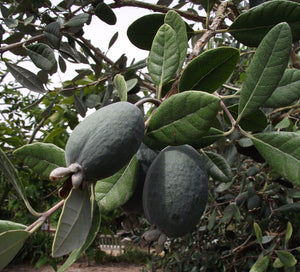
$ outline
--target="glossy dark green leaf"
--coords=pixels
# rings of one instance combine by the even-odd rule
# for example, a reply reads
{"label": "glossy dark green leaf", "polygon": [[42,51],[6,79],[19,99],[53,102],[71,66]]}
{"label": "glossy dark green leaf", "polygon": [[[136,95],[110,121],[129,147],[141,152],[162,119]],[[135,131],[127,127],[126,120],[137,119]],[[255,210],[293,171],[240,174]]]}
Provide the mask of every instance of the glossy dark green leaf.
{"label": "glossy dark green leaf", "polygon": [[279,212],[299,212],[300,210],[300,203],[290,203],[292,204],[287,204],[283,205],[278,208],[274,209],[274,211]]}
{"label": "glossy dark green leaf", "polygon": [[6,65],[9,71],[20,84],[24,87],[32,91],[39,93],[44,93],[46,92],[43,85],[39,79],[35,74],[28,70],[22,67],[10,63],[6,63]]}
{"label": "glossy dark green leaf", "polygon": [[106,23],[110,25],[115,25],[117,20],[116,16],[113,11],[106,3],[102,2],[101,2],[96,6],[95,11],[95,15],[100,19]]}
{"label": "glossy dark green leaf", "polygon": [[230,182],[232,179],[232,172],[230,166],[225,159],[221,155],[214,152],[208,151],[204,151],[203,153],[203,157],[205,164],[207,170],[210,176],[215,180],[217,180],[223,182]]}
{"label": "glossy dark green leaf", "polygon": [[113,210],[121,206],[128,201],[134,192],[138,179],[138,162],[136,156],[134,156],[129,163],[114,175],[105,179],[98,181],[95,186],[95,198],[102,212],[108,212]]}
{"label": "glossy dark green leaf", "polygon": [[148,67],[149,73],[156,86],[161,86],[168,82],[174,75],[177,70],[179,61],[179,49],[177,43],[177,37],[175,31],[168,25],[164,23],[159,29],[153,41],[152,46],[150,52],[148,63]]}
{"label": "glossy dark green leaf", "polygon": [[59,63],[59,67],[62,73],[66,73],[65,72],[67,68],[66,63],[62,57],[60,55],[58,59]]}
{"label": "glossy dark green leaf", "polygon": [[201,54],[189,63],[185,68],[180,79],[178,88],[180,93],[187,90],[199,90],[211,93],[220,87],[229,77],[235,68],[237,62],[239,58],[239,50],[231,47],[221,47],[209,50]]}
{"label": "glossy dark green leaf", "polygon": [[35,211],[31,206],[27,199],[26,192],[24,186],[19,177],[16,169],[9,159],[0,147],[0,165],[1,171],[3,174],[6,180],[11,183],[20,196],[23,200],[28,210],[35,216],[40,216],[40,214]]}
{"label": "glossy dark green leaf", "polygon": [[270,165],[273,168],[282,176],[289,180],[291,182],[297,185],[300,185],[300,154],[299,150],[300,146],[300,134],[293,132],[268,132],[255,134],[250,138],[259,152]]}
{"label": "glossy dark green leaf", "polygon": [[293,254],[290,253],[290,252],[282,250],[279,250],[275,251],[277,256],[278,256],[280,260],[284,265],[286,267],[292,267],[296,265],[297,261]]}
{"label": "glossy dark green leaf", "polygon": [[147,15],[140,18],[135,21],[129,26],[127,31],[127,35],[130,41],[137,47],[141,49],[147,50],[151,50],[152,42],[158,30],[164,23],[164,19],[165,15],[163,14],[154,13],[154,14]]}
{"label": "glossy dark green leaf", "polygon": [[300,23],[299,19],[300,9],[300,4],[290,1],[285,1],[279,0],[277,1],[268,1],[241,14],[233,23],[229,28],[230,33],[240,42],[248,46],[252,46],[257,47],[267,33],[276,25],[282,22],[287,22],[291,29],[293,42],[300,40]]}
{"label": "glossy dark green leaf", "polygon": [[275,26],[264,38],[257,49],[251,63],[246,72],[246,75],[240,92],[239,113],[239,119],[259,109],[270,96],[277,87],[286,67],[290,56],[292,43],[291,42],[291,34],[290,29],[287,23],[282,23]]}
{"label": "glossy dark green leaf", "polygon": [[[262,110],[258,110],[256,111],[251,113],[240,120],[239,124],[243,130],[244,129],[246,131],[259,132],[265,129],[268,124],[268,122],[267,118],[265,114]],[[238,104],[231,106],[228,107],[228,109],[236,121],[238,114]],[[225,114],[225,118],[228,123],[230,123],[230,122],[227,116]]]}
{"label": "glossy dark green leaf", "polygon": [[157,109],[152,116],[149,122],[144,141],[146,145],[153,149],[161,149],[169,145],[176,145],[189,144],[193,146],[198,145],[201,140],[201,137],[205,136],[215,119],[220,106],[220,100],[215,96],[204,92],[196,91],[187,91],[172,96],[164,101]]}
{"label": "glossy dark green leaf", "polygon": [[91,204],[89,195],[87,186],[83,191],[79,189],[73,189],[68,197],[65,202],[59,220],[52,247],[52,257],[58,257],[62,256],[71,252],[75,249],[80,247],[84,244],[86,240],[92,223]]}
{"label": "glossy dark green leaf", "polygon": [[[154,13],[152,14],[146,15],[140,18],[135,21],[128,27],[127,31],[127,35],[131,43],[135,45],[137,47],[144,50],[150,50],[154,38],[158,30],[164,23],[164,19],[165,15],[163,14],[158,13]],[[193,36],[193,30],[187,23],[186,26],[187,32],[188,38],[189,38]]]}
{"label": "glossy dark green leaf", "polygon": [[267,255],[257,260],[253,266],[251,268],[249,272],[265,272],[269,265],[270,257],[270,255]]}
{"label": "glossy dark green leaf", "polygon": [[87,108],[85,104],[81,98],[75,94],[74,95],[74,101],[75,107],[77,111],[80,115],[80,116],[84,118],[86,116]]}
{"label": "glossy dark green leaf", "polygon": [[45,27],[45,28],[44,32],[48,41],[50,42],[53,47],[58,49],[60,46],[61,37],[60,28],[60,24],[57,22],[53,22],[49,24]]}
{"label": "glossy dark green leaf", "polygon": [[47,45],[42,43],[39,43],[35,44],[27,45],[26,50],[33,63],[38,67],[44,70],[49,71],[51,70],[57,65],[54,53],[52,49]]}
{"label": "glossy dark green leaf", "polygon": [[30,235],[30,232],[23,230],[9,230],[11,231],[7,231],[0,234],[0,270],[2,270],[6,265],[10,263],[22,247],[25,242]]}
{"label": "glossy dark green leaf", "polygon": [[181,69],[184,62],[186,58],[187,52],[188,40],[185,22],[183,20],[180,15],[176,12],[172,10],[165,15],[164,22],[169,25],[173,28],[176,34],[179,54],[179,60],[178,67],[177,71],[180,72]]}
{"label": "glossy dark green leaf", "polygon": [[64,150],[51,143],[37,143],[39,142],[25,145],[20,148],[16,149],[13,154],[26,165],[28,166],[38,174],[44,179],[49,179],[49,175],[51,171],[58,167],[65,167],[65,154]]}
{"label": "glossy dark green leaf", "polygon": [[172,0],[157,0],[159,1],[155,4],[160,5],[167,6],[167,7],[174,1]]}
{"label": "glossy dark green leaf", "polygon": [[6,220],[1,220],[0,218],[0,234],[6,231],[13,230],[23,230],[27,227],[25,225],[18,223]]}
{"label": "glossy dark green leaf", "polygon": [[120,33],[116,32],[112,37],[110,40],[108,47],[109,50],[114,44],[118,38],[118,34]]}
{"label": "glossy dark green leaf", "polygon": [[200,4],[202,5],[206,12],[211,10],[213,7],[216,1],[217,0],[199,0]]}
{"label": "glossy dark green leaf", "polygon": [[127,101],[127,86],[126,82],[124,78],[121,74],[117,74],[114,78],[113,81],[114,85],[117,90],[121,101]]}
{"label": "glossy dark green leaf", "polygon": [[73,17],[68,21],[64,24],[64,26],[73,27],[81,27],[90,20],[90,15],[87,13],[83,13],[78,15],[77,15]]}
{"label": "glossy dark green leaf", "polygon": [[296,69],[286,69],[277,87],[272,94],[268,99],[263,105],[263,107],[275,108],[288,106],[300,98],[300,70]]}
{"label": "glossy dark green leaf", "polygon": [[74,250],[72,252],[62,266],[59,268],[58,272],[62,272],[66,270],[69,267],[83,254],[85,250],[89,248],[92,243],[95,239],[98,234],[100,228],[101,216],[99,208],[96,202],[97,201],[94,201],[93,208],[93,215],[91,227],[87,238],[85,242],[81,247]]}

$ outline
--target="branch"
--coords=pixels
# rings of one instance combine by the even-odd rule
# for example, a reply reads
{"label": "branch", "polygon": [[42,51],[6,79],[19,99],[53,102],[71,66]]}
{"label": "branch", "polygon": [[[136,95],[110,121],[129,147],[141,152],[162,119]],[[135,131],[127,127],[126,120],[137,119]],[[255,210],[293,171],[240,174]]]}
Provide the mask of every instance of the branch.
{"label": "branch", "polygon": [[41,40],[45,38],[45,34],[41,34],[30,38],[27,40],[19,42],[9,45],[1,47],[0,48],[0,54],[4,53],[4,52],[12,50],[23,46],[23,44],[28,43],[30,43]]}
{"label": "branch", "polygon": [[206,17],[196,15],[196,14],[179,10],[177,9],[169,8],[165,6],[152,4],[144,2],[132,0],[115,0],[115,3],[108,5],[112,8],[120,8],[125,6],[134,7],[144,8],[147,9],[157,12],[167,13],[168,11],[173,10],[177,12],[178,14],[187,19],[196,22],[200,22],[204,23],[206,21]]}
{"label": "branch", "polygon": [[227,6],[228,2],[226,1],[220,4],[216,12],[216,16],[213,21],[211,25],[209,30],[206,31],[196,43],[189,57],[189,61],[190,61],[194,58],[200,54],[200,52],[205,45],[216,33],[216,31],[223,21],[225,17],[224,15],[227,8]]}

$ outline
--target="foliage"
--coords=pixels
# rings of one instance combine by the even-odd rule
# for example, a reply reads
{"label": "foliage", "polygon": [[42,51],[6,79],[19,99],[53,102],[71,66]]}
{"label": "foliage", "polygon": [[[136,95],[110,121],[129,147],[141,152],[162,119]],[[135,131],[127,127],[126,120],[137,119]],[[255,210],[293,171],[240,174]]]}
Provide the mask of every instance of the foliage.
{"label": "foliage", "polygon": [[[209,197],[205,212],[196,228],[185,236],[167,240],[164,246],[165,255],[154,255],[146,266],[149,271],[284,271],[299,271],[300,232],[299,203],[300,194],[299,115],[299,73],[300,5],[297,1],[201,1],[160,1],[156,4],[136,1],[116,1],[109,4],[97,0],[63,1],[56,5],[47,0],[31,1],[9,1],[2,1],[0,35],[0,80],[1,84],[0,161],[1,176],[0,191],[1,216],[0,227],[0,268],[4,267],[35,238],[41,225],[51,217],[57,228],[52,247],[52,256],[69,255],[60,271],[67,269],[76,259],[92,245],[98,232],[115,232],[120,228],[116,218],[120,213],[120,208],[134,192],[138,169],[135,157],[130,164],[104,181],[100,180],[95,185],[86,180],[73,189],[71,179],[62,175],[60,180],[48,180],[49,173],[54,169],[70,172],[64,160],[64,150],[70,134],[82,119],[96,110],[119,101],[127,101],[139,107],[143,114],[146,128],[143,143],[158,152],[169,145],[188,144],[201,153],[209,176]],[[84,31],[94,19],[113,26],[118,19],[113,10],[126,6],[149,9],[149,14],[138,19],[129,26],[127,34],[134,47],[149,51],[149,58],[128,64],[125,51],[113,60],[85,38]],[[53,75],[68,73],[78,63],[81,69],[75,69],[76,74],[59,83],[61,87],[54,87]],[[34,257],[41,251],[50,252],[48,247],[32,252],[37,265],[53,260],[48,256],[43,259]],[[109,47],[113,46],[119,34],[113,32]],[[116,130],[108,137],[117,137],[121,134]],[[57,191],[63,199],[58,202]],[[62,207],[62,213],[55,213]]]}

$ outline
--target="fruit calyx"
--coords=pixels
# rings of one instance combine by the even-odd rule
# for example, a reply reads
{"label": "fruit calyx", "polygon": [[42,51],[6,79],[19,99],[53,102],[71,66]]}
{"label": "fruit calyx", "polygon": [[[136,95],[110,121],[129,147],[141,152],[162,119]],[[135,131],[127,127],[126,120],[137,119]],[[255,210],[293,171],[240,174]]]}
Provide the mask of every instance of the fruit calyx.
{"label": "fruit calyx", "polygon": [[53,181],[62,179],[71,176],[72,184],[74,189],[79,188],[79,186],[83,183],[84,179],[84,173],[82,168],[80,164],[76,163],[72,163],[67,167],[59,167],[53,170],[50,174],[49,178]]}

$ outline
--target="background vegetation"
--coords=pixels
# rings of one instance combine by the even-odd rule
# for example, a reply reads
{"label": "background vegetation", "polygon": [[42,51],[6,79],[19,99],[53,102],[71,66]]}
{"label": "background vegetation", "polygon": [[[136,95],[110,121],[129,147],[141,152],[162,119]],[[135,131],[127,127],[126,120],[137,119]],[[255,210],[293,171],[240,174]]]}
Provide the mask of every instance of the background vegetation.
{"label": "background vegetation", "polygon": [[[163,255],[155,255],[148,261],[145,269],[149,271],[258,271],[299,271],[300,249],[299,181],[300,165],[299,107],[300,89],[299,54],[300,4],[296,1],[206,1],[202,0],[186,1],[159,0],[156,4],[131,0],[119,0],[108,4],[98,0],[62,1],[57,6],[46,0],[1,1],[0,52],[1,115],[0,132],[1,161],[0,204],[0,258],[8,257],[24,260],[28,257],[39,265],[49,263],[56,267],[56,262],[67,260],[61,257],[56,259],[50,257],[52,238],[37,231],[43,222],[50,216],[52,227],[56,227],[60,215],[57,211],[63,205],[56,194],[63,183],[49,180],[45,165],[37,170],[35,152],[45,154],[45,145],[38,146],[32,153],[17,153],[20,148],[32,144],[54,144],[59,152],[63,150],[70,133],[87,114],[108,104],[123,100],[138,104],[143,111],[147,128],[144,142],[153,149],[159,150],[174,143],[172,136],[162,137],[155,135],[155,130],[162,130],[161,117],[176,110],[164,102],[171,101],[178,92],[187,96],[190,90],[198,90],[196,98],[206,99],[211,96],[218,98],[218,107],[198,129],[203,131],[200,142],[197,137],[186,135],[180,144],[189,143],[203,154],[210,177],[207,208],[195,230],[182,238],[168,239]],[[112,10],[127,6],[149,10],[149,16],[132,23],[127,33],[133,47],[150,52],[148,59],[127,61],[125,48],[120,48],[120,55],[114,61],[85,38],[83,27],[88,27],[91,20],[99,19],[112,26],[118,19]],[[128,215],[120,207],[102,214],[100,233],[115,233],[123,228],[121,223]],[[53,88],[52,75],[65,73],[77,66],[75,77],[64,80],[59,88]],[[24,250],[9,251],[4,245],[11,239],[10,232],[17,231],[22,237],[15,242]],[[134,227],[129,234],[139,237],[150,227],[140,215],[141,227]],[[188,115],[193,103],[185,105],[181,101],[178,106]],[[174,29],[171,35],[158,28],[164,23]],[[119,36],[113,33],[98,33],[111,36],[110,47]],[[160,69],[154,68],[156,48],[160,57],[158,61]],[[147,119],[158,105],[157,119]],[[176,24],[182,25],[177,15],[186,23],[186,29],[177,29]],[[65,267],[69,266],[78,256],[74,254]],[[167,38],[162,42],[156,37],[165,34]],[[203,105],[205,115],[211,109]],[[99,252],[94,255],[97,260],[102,258]],[[189,131],[187,123],[183,123],[185,131]],[[35,249],[26,253],[26,247]],[[180,45],[173,49],[174,41]],[[36,241],[43,246],[34,247]],[[174,64],[166,63],[175,58]],[[35,159],[28,163],[28,157]],[[1,268],[7,264],[1,262]]]}

